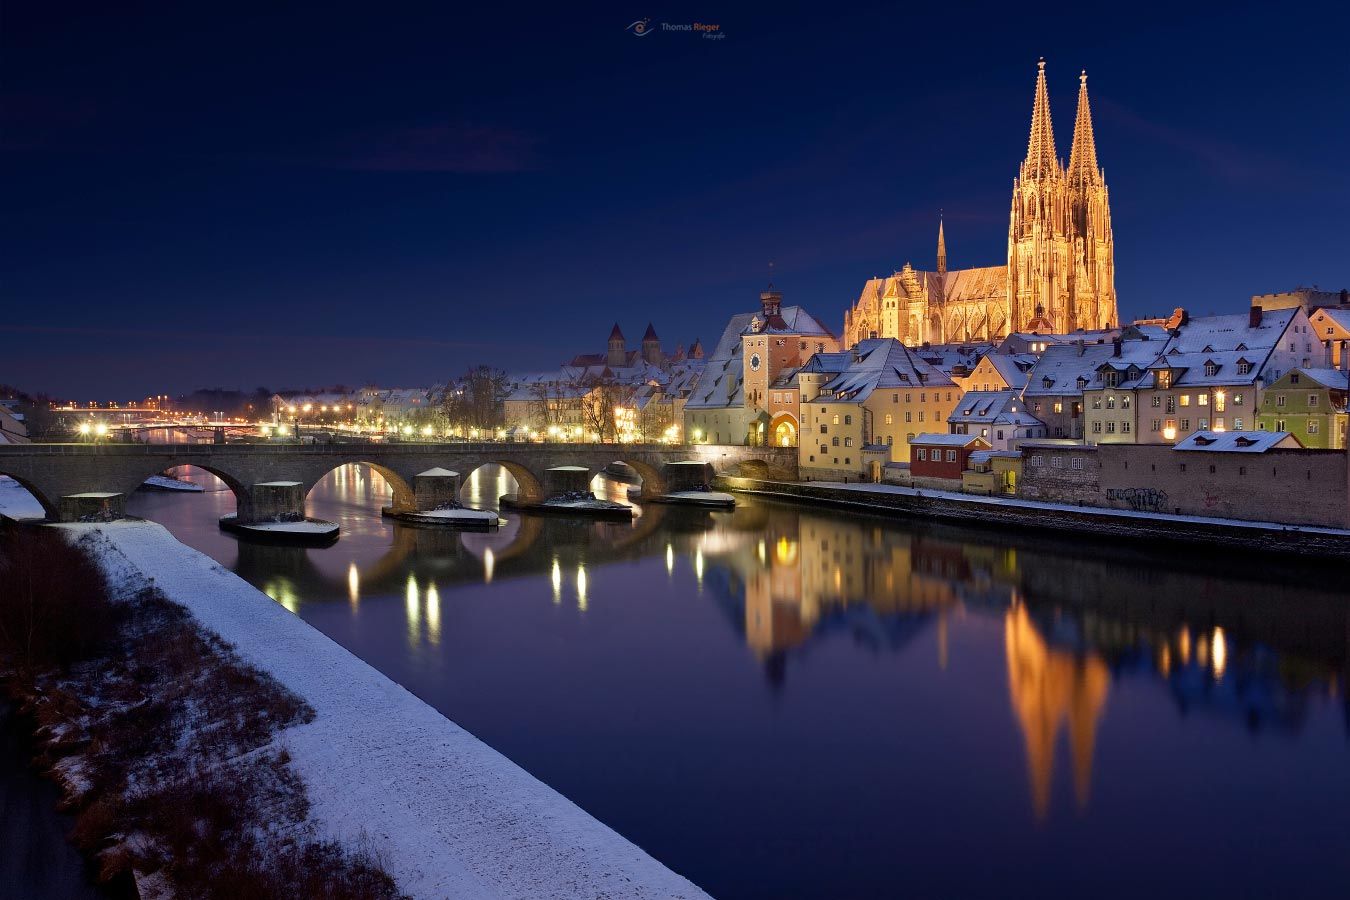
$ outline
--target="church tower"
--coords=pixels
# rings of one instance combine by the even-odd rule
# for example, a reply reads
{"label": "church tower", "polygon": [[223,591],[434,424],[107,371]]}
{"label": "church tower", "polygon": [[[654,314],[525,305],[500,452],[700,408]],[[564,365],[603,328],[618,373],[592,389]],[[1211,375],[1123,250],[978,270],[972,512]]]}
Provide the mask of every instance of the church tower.
{"label": "church tower", "polygon": [[1081,75],[1077,114],[1068,170],[1071,221],[1075,242],[1074,250],[1073,295],[1074,319],[1087,328],[1115,327],[1118,323],[1114,285],[1113,243],[1107,186],[1097,160],[1085,71]]}
{"label": "church tower", "polygon": [[626,342],[617,321],[614,325],[608,340],[607,353],[607,366],[612,369],[625,366],[627,357]]}
{"label": "church tower", "polygon": [[937,246],[936,267],[937,274],[940,276],[945,276],[947,272],[947,254],[946,250],[942,219],[940,217]]}
{"label": "church tower", "polygon": [[1070,278],[1073,265],[1073,242],[1070,230],[1068,178],[1056,152],[1045,74],[1045,61],[1039,61],[1028,150],[1013,186],[1008,243],[1007,290],[1011,329],[1021,331],[1035,318],[1041,316],[1052,323],[1056,332],[1063,333],[1079,326],[1073,320]]}

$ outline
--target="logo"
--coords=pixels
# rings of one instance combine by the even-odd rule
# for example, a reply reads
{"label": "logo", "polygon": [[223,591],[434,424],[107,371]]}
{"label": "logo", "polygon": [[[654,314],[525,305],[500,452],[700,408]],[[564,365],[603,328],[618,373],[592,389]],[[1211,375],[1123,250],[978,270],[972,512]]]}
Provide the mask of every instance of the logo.
{"label": "logo", "polygon": [[632,23],[624,30],[628,30],[638,37],[644,37],[649,36],[652,32],[649,18],[643,18]]}

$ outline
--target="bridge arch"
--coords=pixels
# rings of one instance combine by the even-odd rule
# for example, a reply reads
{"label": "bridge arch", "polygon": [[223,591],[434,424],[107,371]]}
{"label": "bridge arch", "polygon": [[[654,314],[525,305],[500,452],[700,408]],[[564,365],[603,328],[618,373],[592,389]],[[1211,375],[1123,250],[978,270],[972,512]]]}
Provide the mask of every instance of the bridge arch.
{"label": "bridge arch", "polygon": [[590,477],[590,481],[605,473],[606,468],[616,462],[621,463],[634,470],[641,480],[641,498],[647,498],[661,495],[667,492],[667,486],[661,463],[654,463],[620,451],[614,458],[593,469]]}
{"label": "bridge arch", "polygon": [[[519,462],[503,458],[490,457],[464,466],[461,471],[461,490],[462,492],[472,476],[486,465],[498,465],[513,477],[517,485],[517,497],[522,502],[541,502],[545,497],[542,478],[529,468]],[[491,497],[491,502],[494,506],[498,501],[499,497]]]}
{"label": "bridge arch", "polygon": [[242,515],[250,508],[251,498],[248,485],[244,484],[236,475],[221,467],[194,461],[178,461],[150,463],[135,470],[136,474],[126,479],[122,489],[124,496],[129,498],[148,478],[179,468],[193,467],[215,476],[229,488],[235,499],[237,512]]}
{"label": "bridge arch", "polygon": [[54,521],[59,521],[59,509],[48,495],[40,487],[30,480],[0,469],[0,475],[6,476],[26,490],[40,505],[47,519]]}
{"label": "bridge arch", "polygon": [[364,466],[380,475],[389,487],[392,494],[391,508],[395,510],[411,510],[416,508],[414,490],[409,480],[389,466],[373,462],[361,456],[348,459],[342,459],[325,466],[318,472],[302,482],[306,501],[315,487],[326,478],[346,466]]}

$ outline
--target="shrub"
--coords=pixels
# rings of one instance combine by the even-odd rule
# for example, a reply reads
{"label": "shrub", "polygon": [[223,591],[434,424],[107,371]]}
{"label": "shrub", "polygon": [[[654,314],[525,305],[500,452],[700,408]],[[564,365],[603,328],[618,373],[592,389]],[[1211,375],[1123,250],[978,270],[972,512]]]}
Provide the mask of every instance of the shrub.
{"label": "shrub", "polygon": [[120,611],[110,599],[108,585],[99,567],[90,556],[66,541],[62,533],[54,529],[38,527],[17,527],[0,531],[0,657],[8,658],[21,673],[50,668],[63,669],[90,658],[115,638]]}

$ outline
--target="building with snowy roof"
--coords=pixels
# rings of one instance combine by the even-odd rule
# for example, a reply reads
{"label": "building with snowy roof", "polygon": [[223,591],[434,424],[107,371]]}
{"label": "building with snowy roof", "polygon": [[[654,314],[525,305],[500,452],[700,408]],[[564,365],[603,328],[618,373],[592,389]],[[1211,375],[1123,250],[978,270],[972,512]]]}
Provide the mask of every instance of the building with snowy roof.
{"label": "building with snowy roof", "polygon": [[712,352],[707,356],[702,372],[683,407],[684,431],[687,439],[699,442],[762,445],[797,445],[799,424],[788,410],[770,415],[772,387],[785,372],[802,366],[814,354],[839,351],[839,339],[801,306],[782,306],[782,294],[771,286],[761,294],[759,311],[732,315]]}
{"label": "building with snowy roof", "polygon": [[1347,439],[1347,425],[1350,416],[1347,412],[1347,399],[1350,395],[1350,353],[1341,369],[1294,367],[1262,392],[1256,423],[1257,429],[1273,432],[1289,431],[1295,435],[1303,446],[1310,448],[1345,450],[1350,443]]}
{"label": "building with snowy roof", "polygon": [[1038,439],[1047,437],[1045,424],[1026,411],[1024,402],[1016,391],[1010,390],[993,391],[968,391],[963,394],[947,421],[950,432],[957,435],[976,435],[983,438],[996,450],[1010,450],[1026,439]]}
{"label": "building with snowy roof", "polygon": [[880,473],[865,469],[861,449],[866,445],[883,445],[890,448],[889,461],[908,460],[910,441],[923,431],[947,430],[946,421],[962,394],[952,378],[922,358],[919,353],[896,339],[866,339],[845,352],[817,354],[797,374],[802,417],[799,466],[804,477],[820,480],[866,477],[880,480]]}

